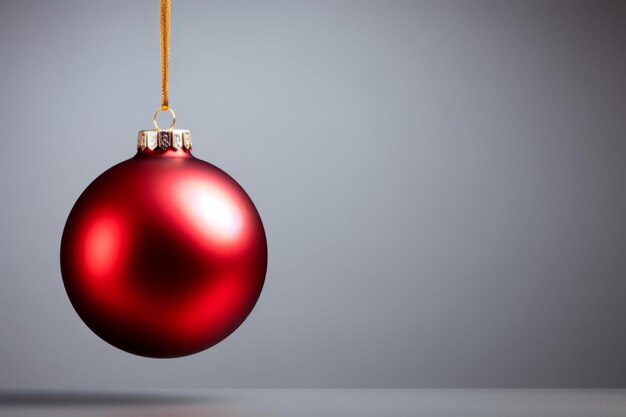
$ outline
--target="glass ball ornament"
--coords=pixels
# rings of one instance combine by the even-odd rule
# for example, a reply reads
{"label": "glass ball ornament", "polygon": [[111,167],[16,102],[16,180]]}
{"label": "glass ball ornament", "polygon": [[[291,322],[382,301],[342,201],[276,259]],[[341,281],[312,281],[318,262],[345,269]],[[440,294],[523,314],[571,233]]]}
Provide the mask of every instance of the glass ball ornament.
{"label": "glass ball ornament", "polygon": [[242,187],[224,171],[191,155],[190,133],[184,130],[140,131],[136,156],[110,168],[93,181],[79,197],[69,215],[62,236],[60,257],[63,282],[71,303],[82,320],[97,335],[115,347],[137,355],[158,358],[181,357],[199,352],[220,342],[238,328],[253,309],[263,287],[267,264],[267,243],[262,221],[253,203]]}

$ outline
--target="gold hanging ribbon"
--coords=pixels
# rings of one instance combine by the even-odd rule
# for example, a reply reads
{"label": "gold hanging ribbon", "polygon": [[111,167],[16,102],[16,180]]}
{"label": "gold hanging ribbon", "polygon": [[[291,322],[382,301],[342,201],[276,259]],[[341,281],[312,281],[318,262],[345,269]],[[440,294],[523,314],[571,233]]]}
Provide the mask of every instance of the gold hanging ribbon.
{"label": "gold hanging ribbon", "polygon": [[161,62],[161,87],[162,91],[161,110],[169,110],[168,86],[170,47],[170,31],[171,9],[171,0],[160,0],[160,40]]}

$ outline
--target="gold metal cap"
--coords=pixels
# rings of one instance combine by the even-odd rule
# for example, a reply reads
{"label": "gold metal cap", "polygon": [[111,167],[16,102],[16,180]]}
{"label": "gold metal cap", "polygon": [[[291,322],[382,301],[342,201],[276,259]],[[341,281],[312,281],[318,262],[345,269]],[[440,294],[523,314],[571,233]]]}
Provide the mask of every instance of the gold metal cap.
{"label": "gold metal cap", "polygon": [[170,130],[140,130],[138,134],[137,149],[143,151],[148,150],[153,151],[158,148],[165,150],[170,149],[178,150],[182,148],[188,150],[192,148],[191,135],[189,130],[172,129]]}

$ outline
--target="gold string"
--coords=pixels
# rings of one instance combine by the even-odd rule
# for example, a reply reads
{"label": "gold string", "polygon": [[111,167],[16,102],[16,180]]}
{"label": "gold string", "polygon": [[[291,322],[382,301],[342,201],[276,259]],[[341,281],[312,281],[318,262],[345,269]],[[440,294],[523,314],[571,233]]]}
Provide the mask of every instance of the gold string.
{"label": "gold string", "polygon": [[171,9],[171,0],[160,0],[160,41],[161,63],[161,88],[162,92],[161,105],[161,110],[169,110],[168,86],[170,47],[170,31]]}

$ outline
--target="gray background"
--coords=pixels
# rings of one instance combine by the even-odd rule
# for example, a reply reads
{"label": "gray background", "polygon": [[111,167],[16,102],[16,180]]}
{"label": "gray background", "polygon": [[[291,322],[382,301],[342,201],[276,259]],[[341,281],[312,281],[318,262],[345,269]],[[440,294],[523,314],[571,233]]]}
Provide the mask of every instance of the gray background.
{"label": "gray background", "polygon": [[249,192],[265,221],[271,253],[266,286],[255,311],[238,331],[218,346],[190,358],[155,361],[128,355],[102,342],[83,325],[66,298],[58,267],[59,240],[66,216],[81,191],[102,171],[133,154],[137,130],[149,127],[160,98],[157,1],[16,0],[0,2],[0,120],[2,127],[0,171],[0,388],[338,387],[626,386],[626,162],[626,8],[623,3],[563,1],[174,1],[172,43],[171,103],[182,127],[193,130],[196,156],[214,163],[233,175]]}

